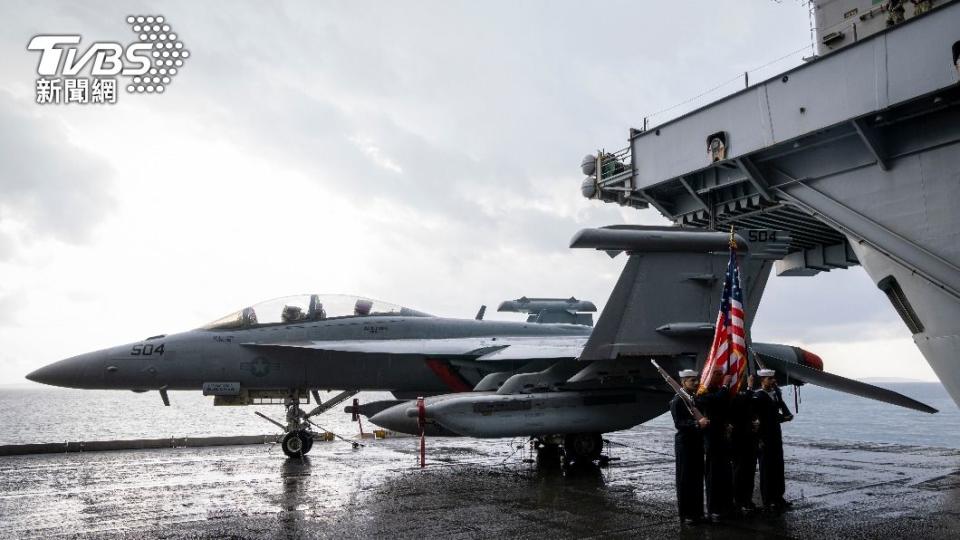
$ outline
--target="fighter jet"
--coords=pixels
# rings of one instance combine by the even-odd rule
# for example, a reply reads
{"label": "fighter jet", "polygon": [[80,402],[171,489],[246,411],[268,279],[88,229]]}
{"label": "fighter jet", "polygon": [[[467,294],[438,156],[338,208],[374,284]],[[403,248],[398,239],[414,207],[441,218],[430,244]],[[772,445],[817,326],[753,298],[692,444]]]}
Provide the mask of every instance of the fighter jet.
{"label": "fighter jet", "polygon": [[[629,259],[596,325],[591,328],[593,304],[575,299],[521,299],[503,303],[499,310],[528,313],[527,322],[482,320],[483,310],[473,319],[442,318],[397,305],[356,296],[309,294],[275,299],[238,310],[197,329],[176,334],[161,335],[56,362],[26,376],[39,383],[75,388],[157,391],[169,406],[168,390],[201,390],[219,405],[286,404],[287,412],[282,448],[289,457],[308,453],[313,442],[310,419],[361,390],[387,390],[397,399],[347,408],[353,414],[365,414],[376,424],[399,432],[480,437],[534,436],[543,447],[563,446],[571,460],[595,460],[603,448],[602,434],[632,427],[665,413],[672,392],[649,363],[652,358],[671,371],[698,366],[707,353],[725,268],[727,236],[722,233],[690,232],[673,228],[621,226],[580,231],[571,246],[599,249],[613,256],[626,251]],[[934,410],[902,395],[822,372],[822,360],[805,350],[784,345],[753,343],[754,358],[784,375],[784,384],[809,382],[929,412]],[[748,329],[781,242],[765,237],[765,242],[740,239]],[[321,404],[317,390],[344,390],[338,397]],[[312,394],[318,405],[308,413],[301,409]],[[418,416],[416,397],[423,397],[424,426]]]}

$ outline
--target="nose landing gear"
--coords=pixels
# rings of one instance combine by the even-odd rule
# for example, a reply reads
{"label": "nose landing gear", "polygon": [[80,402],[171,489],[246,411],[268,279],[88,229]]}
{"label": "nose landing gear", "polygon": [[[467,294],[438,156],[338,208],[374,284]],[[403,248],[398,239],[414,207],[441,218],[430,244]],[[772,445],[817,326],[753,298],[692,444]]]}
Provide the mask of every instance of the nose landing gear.
{"label": "nose landing gear", "polygon": [[312,432],[305,429],[294,431],[288,431],[281,440],[281,447],[285,455],[290,458],[301,457],[306,454],[311,450],[314,441]]}
{"label": "nose landing gear", "polygon": [[356,394],[356,390],[344,391],[325,402],[321,403],[317,392],[313,391],[314,397],[317,401],[317,406],[309,412],[304,412],[300,407],[299,395],[303,391],[291,390],[284,402],[286,409],[286,424],[277,421],[258,411],[255,414],[277,426],[284,432],[280,442],[282,450],[287,457],[292,458],[304,457],[312,448],[316,434],[310,427],[316,427],[327,435],[332,436],[349,443],[356,449],[365,446],[357,441],[351,441],[340,436],[311,421],[311,417],[317,416],[329,410],[333,407]]}
{"label": "nose landing gear", "polygon": [[307,414],[299,407],[299,398],[291,396],[286,399],[286,417],[287,423],[285,427],[286,432],[281,440],[281,447],[285,455],[292,458],[297,457],[301,457],[309,452],[313,445],[313,433],[309,429],[307,422]]}

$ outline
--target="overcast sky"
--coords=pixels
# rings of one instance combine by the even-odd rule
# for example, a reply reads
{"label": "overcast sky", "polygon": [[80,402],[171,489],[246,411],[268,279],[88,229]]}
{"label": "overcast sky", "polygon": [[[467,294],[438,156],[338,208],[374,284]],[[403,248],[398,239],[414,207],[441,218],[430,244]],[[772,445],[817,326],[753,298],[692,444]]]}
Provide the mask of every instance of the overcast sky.
{"label": "overcast sky", "polygon": [[[472,317],[479,306],[521,296],[578,296],[603,305],[625,261],[594,252],[568,250],[568,240],[580,228],[620,223],[664,223],[654,210],[639,212],[581,198],[580,157],[596,149],[624,147],[630,126],[642,126],[643,117],[686,100],[752,69],[786,57],[750,75],[754,82],[800,63],[810,39],[806,9],[799,1],[673,2],[221,2],[3,2],[0,15],[0,383],[20,383],[27,372],[60,358],[161,333],[193,328],[258,300],[305,292],[362,294],[440,315]],[[935,378],[896,315],[860,268],[808,278],[772,278],[753,333],[756,340],[797,343],[821,355],[830,371],[853,377]],[[35,34],[78,33],[84,42],[134,40],[125,19],[129,14],[163,15],[192,54],[163,95],[120,95],[116,106],[35,104],[38,54],[25,48]],[[739,87],[735,80],[710,95],[654,118],[655,123]]]}

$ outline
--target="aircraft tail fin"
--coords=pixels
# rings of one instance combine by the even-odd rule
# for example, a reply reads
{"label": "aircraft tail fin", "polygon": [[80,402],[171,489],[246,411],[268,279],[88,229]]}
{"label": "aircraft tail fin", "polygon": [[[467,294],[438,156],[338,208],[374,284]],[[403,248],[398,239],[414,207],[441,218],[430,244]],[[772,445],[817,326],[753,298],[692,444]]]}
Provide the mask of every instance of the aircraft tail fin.
{"label": "aircraft tail fin", "polygon": [[[699,365],[709,346],[721,296],[728,255],[729,233],[685,230],[675,227],[615,226],[581,231],[571,241],[572,248],[590,248],[613,254],[627,252],[629,258],[581,355],[580,360],[614,359],[622,356],[695,355]],[[773,262],[784,255],[790,238],[779,231],[741,230],[736,237],[741,256],[740,263],[746,315],[745,325],[749,328],[766,284]]]}

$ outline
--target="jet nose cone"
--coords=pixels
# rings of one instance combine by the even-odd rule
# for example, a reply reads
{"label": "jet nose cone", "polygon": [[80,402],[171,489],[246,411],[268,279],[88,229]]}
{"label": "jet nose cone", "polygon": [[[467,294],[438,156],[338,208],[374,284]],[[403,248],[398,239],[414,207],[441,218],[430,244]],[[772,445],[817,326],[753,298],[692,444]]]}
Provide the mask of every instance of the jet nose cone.
{"label": "jet nose cone", "polygon": [[85,382],[84,375],[90,361],[94,359],[88,355],[81,355],[53,363],[36,370],[26,375],[26,378],[31,381],[43,384],[65,387],[80,388],[84,387]]}
{"label": "jet nose cone", "polygon": [[41,382],[40,378],[42,377],[41,371],[42,373],[43,368],[35,370],[25,376],[25,378],[31,381],[40,383]]}

